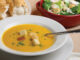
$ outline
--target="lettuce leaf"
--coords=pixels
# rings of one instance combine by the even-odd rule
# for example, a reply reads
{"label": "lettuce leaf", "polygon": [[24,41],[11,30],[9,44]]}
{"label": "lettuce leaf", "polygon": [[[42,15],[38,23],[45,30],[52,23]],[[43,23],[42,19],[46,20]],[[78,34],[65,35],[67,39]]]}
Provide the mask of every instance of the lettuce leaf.
{"label": "lettuce leaf", "polygon": [[61,6],[61,1],[63,0],[59,0],[59,1],[54,4],[57,4],[61,10],[62,7]]}
{"label": "lettuce leaf", "polygon": [[71,9],[74,14],[80,14],[80,4],[77,4],[79,5],[72,8]]}
{"label": "lettuce leaf", "polygon": [[72,8],[71,9],[74,14],[77,14],[77,8],[79,7],[76,6]]}
{"label": "lettuce leaf", "polygon": [[66,12],[67,11],[62,11],[58,14],[63,15],[74,15],[74,14]]}
{"label": "lettuce leaf", "polygon": [[51,7],[52,4],[50,0],[44,0],[43,7],[45,9],[49,11]]}
{"label": "lettuce leaf", "polygon": [[75,0],[79,2],[80,2],[80,0]]}
{"label": "lettuce leaf", "polygon": [[80,14],[80,4],[78,4],[77,9],[77,13]]}
{"label": "lettuce leaf", "polygon": [[48,3],[52,1],[49,0],[44,0],[44,2]]}
{"label": "lettuce leaf", "polygon": [[65,3],[68,7],[70,3],[69,4],[69,0],[64,0]]}

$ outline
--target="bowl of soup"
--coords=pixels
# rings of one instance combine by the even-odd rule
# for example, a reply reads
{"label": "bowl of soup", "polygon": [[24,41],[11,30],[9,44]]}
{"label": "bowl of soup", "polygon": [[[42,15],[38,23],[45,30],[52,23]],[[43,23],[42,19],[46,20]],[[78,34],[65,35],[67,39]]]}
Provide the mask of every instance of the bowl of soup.
{"label": "bowl of soup", "polygon": [[46,38],[45,34],[48,33],[57,32],[66,31],[66,29],[59,23],[51,19],[45,17],[37,16],[29,15],[25,15],[27,16],[18,16],[5,19],[2,21],[0,21],[0,50],[2,50],[6,52],[18,55],[27,56],[34,56],[46,54],[53,52],[57,52],[55,51],[58,50],[63,46],[64,46],[64,45],[67,41],[67,39],[68,35],[61,35],[57,36],[53,35],[54,36],[47,36]]}

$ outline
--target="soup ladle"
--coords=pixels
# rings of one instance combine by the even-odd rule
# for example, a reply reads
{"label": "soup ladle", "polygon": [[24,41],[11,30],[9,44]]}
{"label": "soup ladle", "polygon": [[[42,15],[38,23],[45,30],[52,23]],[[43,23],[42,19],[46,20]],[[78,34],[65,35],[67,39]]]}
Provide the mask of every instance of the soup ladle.
{"label": "soup ladle", "polygon": [[45,36],[52,35],[60,35],[65,34],[76,33],[80,33],[80,29],[76,29],[76,30],[65,31],[61,32],[56,32],[50,33],[46,33]]}

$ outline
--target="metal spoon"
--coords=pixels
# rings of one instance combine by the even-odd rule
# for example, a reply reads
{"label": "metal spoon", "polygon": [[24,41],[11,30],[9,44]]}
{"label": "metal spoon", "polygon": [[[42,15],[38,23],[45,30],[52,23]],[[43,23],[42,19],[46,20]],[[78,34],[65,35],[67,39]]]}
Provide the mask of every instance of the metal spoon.
{"label": "metal spoon", "polygon": [[80,29],[75,29],[77,30],[73,30],[60,32],[48,33],[44,35],[46,36],[51,35],[55,35],[53,34],[58,35],[66,34],[75,33],[80,33]]}

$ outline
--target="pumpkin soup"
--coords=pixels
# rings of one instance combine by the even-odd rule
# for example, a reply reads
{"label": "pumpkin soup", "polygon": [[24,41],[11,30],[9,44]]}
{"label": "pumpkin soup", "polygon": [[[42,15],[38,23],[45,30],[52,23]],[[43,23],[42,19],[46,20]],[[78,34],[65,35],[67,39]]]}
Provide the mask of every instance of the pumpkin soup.
{"label": "pumpkin soup", "polygon": [[30,24],[23,24],[21,25],[17,25],[13,27],[12,27],[5,31],[2,37],[2,40],[6,47],[7,46],[9,48],[13,49],[17,51],[28,52],[34,52],[41,51],[47,49],[53,45],[55,41],[54,37],[52,38],[50,38],[43,36],[47,33],[51,33],[51,31],[44,27],[38,25]]}

